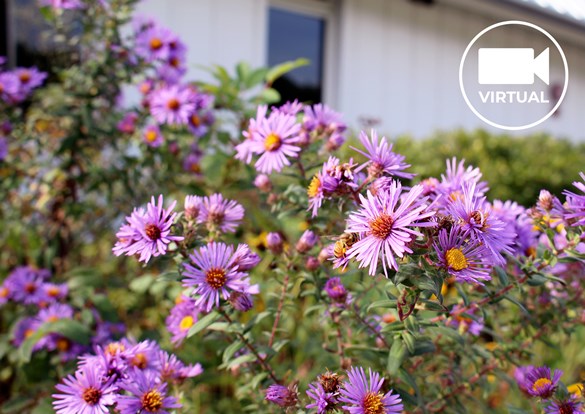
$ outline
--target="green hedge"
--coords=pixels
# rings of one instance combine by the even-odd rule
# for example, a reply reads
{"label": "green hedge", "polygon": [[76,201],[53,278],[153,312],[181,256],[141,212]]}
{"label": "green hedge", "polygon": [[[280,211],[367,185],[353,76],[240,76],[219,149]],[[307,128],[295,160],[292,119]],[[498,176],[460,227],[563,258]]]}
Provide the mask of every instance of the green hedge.
{"label": "green hedge", "polygon": [[495,135],[483,130],[469,131],[458,130],[451,132],[439,132],[429,139],[418,140],[408,137],[398,137],[395,143],[395,151],[405,155],[407,162],[412,165],[412,171],[418,174],[417,179],[433,176],[438,177],[445,171],[445,160],[454,156],[480,168],[490,186],[489,199],[515,200],[526,206],[533,205],[541,189],[545,188],[557,195],[561,194],[563,189],[571,187],[573,181],[580,180],[579,171],[585,171],[585,143],[573,143],[567,140],[555,138],[549,135],[539,134],[523,137],[514,137],[507,135]]}

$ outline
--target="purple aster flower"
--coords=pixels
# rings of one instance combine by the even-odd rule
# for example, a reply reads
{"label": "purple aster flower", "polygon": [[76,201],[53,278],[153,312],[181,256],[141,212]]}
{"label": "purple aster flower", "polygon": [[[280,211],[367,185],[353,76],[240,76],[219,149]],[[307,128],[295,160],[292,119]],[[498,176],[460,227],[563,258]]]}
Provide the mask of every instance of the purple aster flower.
{"label": "purple aster flower", "polygon": [[1,135],[0,136],[0,162],[5,160],[9,152],[9,143],[7,138]]}
{"label": "purple aster flower", "polygon": [[151,413],[158,414],[169,414],[168,410],[181,407],[176,398],[167,395],[167,382],[159,382],[157,376],[150,372],[145,372],[135,369],[129,375],[128,380],[123,380],[120,384],[120,388],[129,394],[116,396],[117,410],[122,414]]}
{"label": "purple aster flower", "polygon": [[182,382],[187,378],[192,378],[203,373],[203,369],[200,363],[192,365],[186,365],[182,362],[174,355],[161,350],[159,353],[160,374],[162,381],[170,381],[178,383]]}
{"label": "purple aster flower", "polygon": [[204,223],[210,231],[219,230],[224,233],[233,233],[244,216],[244,209],[240,204],[233,200],[224,199],[222,195],[218,193],[204,198],[200,208],[198,223]]}
{"label": "purple aster flower", "polygon": [[24,95],[28,95],[32,90],[42,85],[44,81],[47,77],[47,73],[39,71],[37,68],[31,67],[33,68],[16,68],[13,72],[17,77],[20,83],[20,90]]}
{"label": "purple aster flower", "polygon": [[3,283],[0,287],[0,305],[2,305],[8,302],[12,297],[12,291],[6,283]]}
{"label": "purple aster flower", "polygon": [[400,396],[392,393],[392,390],[385,394],[380,392],[384,379],[378,374],[369,369],[369,383],[367,379],[363,368],[352,367],[347,372],[348,380],[344,382],[340,392],[341,395],[338,401],[349,404],[342,407],[351,414],[384,414],[401,413],[404,408]]}
{"label": "purple aster flower", "polygon": [[98,367],[88,364],[79,369],[74,375],[70,375],[63,379],[63,383],[56,386],[56,388],[60,393],[51,395],[54,399],[53,406],[57,414],[104,414],[110,412],[108,406],[114,405],[114,397],[116,392],[116,388],[111,381],[103,381],[103,374]]}
{"label": "purple aster flower", "polygon": [[159,147],[164,142],[164,138],[159,127],[156,125],[150,125],[145,128],[143,135],[143,139],[146,144],[147,145],[154,148]]}
{"label": "purple aster flower", "polygon": [[124,323],[117,323],[106,321],[100,320],[98,319],[96,326],[96,331],[91,340],[92,345],[100,345],[105,344],[111,342],[114,338],[126,334],[126,327]]}
{"label": "purple aster flower", "polygon": [[194,195],[186,195],[184,203],[184,207],[185,217],[189,220],[196,220],[199,215],[203,201],[203,197],[198,196]]}
{"label": "purple aster flower", "polygon": [[171,235],[171,230],[176,214],[172,212],[176,203],[174,200],[166,211],[163,207],[163,196],[160,194],[157,204],[153,195],[145,213],[142,209],[134,211],[131,216],[126,218],[128,225],[123,225],[120,230],[116,235],[119,241],[113,249],[114,254],[118,256],[124,253],[128,256],[140,253],[139,261],[148,262],[153,255],[154,257],[165,254],[168,246],[171,242],[183,240],[183,237]]}
{"label": "purple aster flower", "polygon": [[292,407],[296,405],[298,401],[298,394],[296,386],[292,385],[288,387],[276,384],[271,384],[265,391],[265,399],[270,402],[275,404],[281,407]]}
{"label": "purple aster flower", "polygon": [[283,237],[277,232],[271,232],[266,235],[266,246],[270,252],[276,255],[282,253],[284,245]]}
{"label": "purple aster flower", "polygon": [[534,229],[534,224],[532,219],[527,215],[526,210],[515,202],[511,201],[503,202],[499,200],[494,200],[493,204],[489,205],[491,213],[494,217],[504,223],[505,227],[505,232],[516,235],[513,240],[512,247],[516,255],[528,255],[535,250],[537,243],[537,238],[538,234]]}
{"label": "purple aster flower", "polygon": [[456,158],[446,161],[446,174],[441,176],[441,182],[436,188],[437,193],[443,195],[443,203],[455,200],[462,197],[463,187],[471,183],[475,183],[475,187],[476,196],[481,197],[488,191],[488,187],[486,181],[481,181],[482,175],[479,169],[472,166],[465,167],[465,160],[461,160],[458,164]]}
{"label": "purple aster flower", "polygon": [[252,309],[254,305],[253,302],[253,297],[249,294],[236,291],[232,291],[230,295],[228,302],[237,310],[242,312],[246,312]]}
{"label": "purple aster flower", "polygon": [[74,312],[73,308],[67,304],[56,303],[51,305],[46,308],[40,310],[36,318],[41,323],[54,322],[61,319],[72,319]]}
{"label": "purple aster flower", "polygon": [[340,277],[334,277],[327,280],[324,288],[327,294],[332,300],[335,304],[344,305],[347,303],[349,296],[348,291],[342,283]]}
{"label": "purple aster flower", "polygon": [[184,59],[182,57],[174,55],[170,55],[165,61],[163,65],[159,66],[157,69],[157,74],[165,83],[169,84],[175,84],[179,83],[187,71]]}
{"label": "purple aster flower", "polygon": [[155,24],[138,34],[136,38],[136,53],[147,61],[160,60],[165,60],[169,58],[170,54],[169,42],[175,37],[169,29]]}
{"label": "purple aster flower", "polygon": [[543,399],[548,399],[552,397],[556,389],[558,383],[563,373],[561,370],[555,369],[551,377],[551,369],[545,365],[541,367],[534,367],[533,369],[526,372],[526,380],[525,382],[526,390],[530,395],[539,397]]}
{"label": "purple aster flower", "polygon": [[404,163],[405,157],[392,151],[393,145],[388,143],[387,139],[383,136],[379,141],[376,131],[372,130],[370,139],[363,130],[360,134],[359,139],[366,150],[365,152],[353,147],[351,148],[368,158],[368,161],[359,167],[357,171],[360,171],[367,166],[369,176],[376,179],[384,173],[388,175],[411,179],[415,174],[402,172],[411,165]]}
{"label": "purple aster flower", "polygon": [[312,217],[315,217],[325,198],[330,199],[334,194],[338,194],[342,195],[347,193],[356,187],[356,179],[352,170],[355,166],[352,159],[347,163],[341,163],[336,157],[330,156],[328,160],[324,163],[322,170],[315,175],[308,187],[307,192],[309,203],[309,210],[312,211]]}
{"label": "purple aster flower", "polygon": [[307,392],[307,394],[313,402],[307,405],[306,408],[309,409],[316,408],[318,414],[323,414],[335,410],[338,400],[337,393],[330,392],[326,392],[321,384],[322,383],[310,383]]}
{"label": "purple aster flower", "polygon": [[12,300],[26,304],[34,304],[39,305],[45,298],[43,287],[46,274],[42,271],[40,271],[31,267],[17,267],[7,279],[9,284],[4,286],[10,286],[12,293]]}
{"label": "purple aster flower", "polygon": [[185,269],[183,283],[184,287],[193,287],[193,293],[200,296],[196,299],[195,305],[208,312],[215,306],[219,306],[219,300],[221,295],[225,300],[229,299],[230,293],[228,289],[246,293],[257,293],[257,286],[251,287],[246,273],[238,271],[233,262],[233,248],[223,243],[218,243],[212,242],[195,251],[189,256],[193,265],[189,263],[183,263]]}
{"label": "purple aster flower", "polygon": [[128,366],[136,368],[143,371],[147,371],[158,372],[160,368],[160,362],[158,355],[160,348],[156,342],[150,340],[146,340],[137,343],[127,348],[124,354]]}
{"label": "purple aster flower", "polygon": [[[585,225],[585,184],[577,181],[572,183],[579,191],[584,193],[579,195],[567,190],[562,193],[566,196],[566,211],[564,218],[571,223],[572,226],[578,226]],[[579,176],[585,181],[585,175],[582,171]]]}
{"label": "purple aster flower", "polygon": [[344,138],[341,134],[346,128],[345,124],[342,120],[340,114],[323,104],[317,104],[312,106],[305,106],[304,110],[303,125],[303,129],[302,133],[303,137],[302,141],[307,144],[315,139],[326,138],[328,139],[326,146],[329,151],[334,150],[343,144]]}
{"label": "purple aster flower", "polygon": [[152,92],[150,99],[150,113],[157,122],[161,124],[168,124],[172,125],[179,124],[187,124],[190,116],[193,112],[195,108],[193,101],[194,97],[194,91],[188,86],[173,85],[166,87],[162,87]]}
{"label": "purple aster flower", "polygon": [[297,157],[301,149],[296,145],[299,139],[300,126],[296,121],[296,117],[279,112],[272,112],[268,118],[261,119],[259,124],[257,124],[252,136],[251,142],[248,143],[250,152],[261,155],[254,165],[259,172],[269,174],[274,171],[280,172],[284,166],[290,165],[289,157],[293,158]]}
{"label": "purple aster flower", "polygon": [[516,367],[513,374],[516,381],[521,391],[525,394],[529,395],[527,388],[527,373],[535,369],[532,365],[528,366],[522,366]]}
{"label": "purple aster flower", "polygon": [[296,99],[293,101],[288,101],[284,104],[279,107],[278,108],[273,106],[271,109],[277,111],[290,115],[297,115],[303,108],[305,106]]}
{"label": "purple aster flower", "polygon": [[49,6],[55,9],[67,10],[71,10],[82,9],[86,7],[81,0],[41,0],[40,3],[41,6]]}
{"label": "purple aster flower", "polygon": [[235,266],[237,271],[244,272],[250,270],[255,267],[259,264],[261,260],[260,256],[256,253],[251,251],[247,244],[239,244],[234,253],[232,257],[231,265]]}
{"label": "purple aster flower", "polygon": [[449,203],[447,207],[447,211],[454,219],[457,225],[464,230],[469,231],[471,235],[485,245],[490,252],[495,263],[501,265],[505,263],[504,253],[513,254],[512,246],[516,235],[513,229],[506,228],[505,223],[498,219],[495,215],[491,214],[490,206],[486,202],[484,196],[479,196],[476,190],[476,184],[473,182],[464,184],[462,196],[457,198]]}
{"label": "purple aster flower", "polygon": [[[358,262],[360,268],[369,267],[369,275],[376,275],[379,258],[381,259],[385,274],[387,274],[387,266],[398,271],[398,265],[394,256],[401,258],[407,253],[413,253],[408,244],[413,241],[415,237],[423,235],[413,227],[431,227],[437,225],[430,221],[423,221],[435,215],[435,211],[426,211],[426,197],[420,197],[423,189],[421,185],[414,186],[409,192],[402,195],[402,185],[395,181],[387,191],[382,191],[375,197],[368,191],[367,198],[360,194],[361,208],[357,212],[351,213],[347,221],[346,233],[356,233],[364,235],[346,253],[348,259],[355,257]],[[398,205],[401,195],[402,199]]]}
{"label": "purple aster flower", "polygon": [[578,401],[574,396],[569,396],[565,398],[551,401],[545,408],[545,414],[585,414],[585,410],[582,403]]}
{"label": "purple aster flower", "polygon": [[473,283],[483,285],[483,281],[491,280],[491,268],[489,261],[485,259],[490,257],[490,253],[480,242],[467,232],[462,231],[459,227],[453,227],[449,230],[441,229],[437,238],[433,245],[434,248],[437,253],[440,267],[444,268],[450,275],[455,277],[458,282],[462,282]]}
{"label": "purple aster flower", "polygon": [[38,329],[39,325],[38,320],[33,317],[27,317],[20,320],[16,325],[11,342],[14,346],[18,347]]}
{"label": "purple aster flower", "polygon": [[266,105],[258,105],[256,118],[251,118],[247,129],[242,133],[246,139],[235,147],[237,153],[236,154],[235,158],[241,160],[250,165],[255,147],[254,138],[261,124],[266,117],[266,115],[268,108]]}
{"label": "purple aster flower", "polygon": [[201,174],[201,170],[200,161],[203,155],[201,151],[197,149],[195,150],[192,149],[183,160],[183,170],[197,175]]}
{"label": "purple aster flower", "polygon": [[166,319],[166,325],[167,329],[172,335],[171,340],[174,346],[179,346],[186,337],[190,329],[198,319],[198,315],[200,311],[195,304],[195,300],[182,294],[179,302],[172,308],[169,315]]}
{"label": "purple aster flower", "polygon": [[117,125],[117,129],[121,132],[127,134],[133,134],[136,127],[136,123],[138,119],[138,115],[134,112],[130,112],[124,115],[124,116]]}
{"label": "purple aster flower", "polygon": [[16,98],[19,88],[19,82],[18,78],[14,73],[10,72],[2,72],[0,75],[0,99],[9,104],[17,102]]}
{"label": "purple aster flower", "polygon": [[479,310],[476,305],[468,308],[461,305],[455,305],[450,313],[451,315],[447,322],[448,325],[458,330],[461,334],[468,332],[475,336],[479,336],[484,326],[484,318],[477,316]]}
{"label": "purple aster flower", "polygon": [[305,253],[312,249],[318,241],[319,237],[315,233],[310,230],[306,230],[302,235],[298,241],[296,245],[296,250],[300,253]]}
{"label": "purple aster flower", "polygon": [[68,287],[66,283],[61,284],[47,283],[43,283],[43,287],[45,299],[48,302],[53,302],[64,299],[68,293]]}

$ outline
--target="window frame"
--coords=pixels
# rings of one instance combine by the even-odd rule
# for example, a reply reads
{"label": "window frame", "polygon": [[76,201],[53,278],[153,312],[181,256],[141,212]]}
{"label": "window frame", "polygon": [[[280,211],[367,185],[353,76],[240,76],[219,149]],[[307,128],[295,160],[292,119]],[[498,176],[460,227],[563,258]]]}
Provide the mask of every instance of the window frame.
{"label": "window frame", "polygon": [[[330,106],[335,107],[338,102],[338,96],[336,87],[338,78],[337,65],[334,63],[338,61],[339,17],[339,0],[269,0],[266,12],[267,16],[270,8],[277,8],[286,11],[323,19],[325,26],[323,37],[322,78],[322,102]],[[267,18],[265,50],[266,50],[265,63],[268,57],[268,41],[269,31]]]}

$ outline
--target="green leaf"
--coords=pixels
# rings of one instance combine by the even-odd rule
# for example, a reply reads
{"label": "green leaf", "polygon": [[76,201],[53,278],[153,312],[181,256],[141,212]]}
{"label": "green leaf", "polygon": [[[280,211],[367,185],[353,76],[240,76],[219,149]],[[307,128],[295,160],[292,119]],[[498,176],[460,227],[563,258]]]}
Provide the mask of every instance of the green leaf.
{"label": "green leaf", "polygon": [[414,336],[408,332],[403,331],[401,334],[405,345],[411,355],[415,352],[415,344],[416,342]]}
{"label": "green leaf", "polygon": [[261,68],[254,70],[244,81],[244,88],[249,89],[257,85],[262,84],[267,74],[269,69],[267,68]]}
{"label": "green leaf", "polygon": [[495,269],[497,275],[502,286],[506,286],[509,284],[509,280],[507,272],[505,270],[498,266],[496,266]]}
{"label": "green leaf", "polygon": [[503,298],[509,301],[519,307],[519,308],[525,315],[530,316],[530,312],[515,298],[512,296],[508,294],[506,294]]}
{"label": "green leaf", "polygon": [[379,308],[392,309],[396,309],[396,305],[397,301],[395,300],[379,300],[370,304],[367,308],[367,313],[369,313],[372,309]]}
{"label": "green leaf", "polygon": [[242,348],[243,344],[241,340],[237,340],[233,342],[224,350],[222,358],[224,364],[228,363],[228,362],[233,356],[236,352]]}
{"label": "green leaf", "polygon": [[279,92],[276,90],[272,88],[266,88],[260,93],[259,97],[262,101],[263,102],[268,104],[273,103],[280,101],[281,97]]}
{"label": "green leaf", "polygon": [[214,311],[206,315],[202,318],[197,321],[189,330],[187,337],[190,337],[196,334],[205,329],[216,321],[220,318],[220,314]]}
{"label": "green leaf", "polygon": [[251,353],[249,353],[240,356],[230,361],[227,366],[227,369],[232,369],[230,368],[236,367],[245,363],[255,361],[256,359],[255,355]]}
{"label": "green leaf", "polygon": [[236,72],[238,80],[243,84],[248,77],[250,73],[251,68],[247,62],[239,62],[236,66]]}
{"label": "green leaf", "polygon": [[154,278],[152,274],[147,274],[138,277],[132,280],[129,285],[129,289],[137,293],[142,294],[146,293],[150,287],[154,282]]}
{"label": "green leaf", "polygon": [[270,69],[266,75],[266,82],[270,85],[277,79],[287,73],[299,67],[306,66],[311,62],[305,58],[300,58],[293,61],[288,61],[281,64],[275,66]]}
{"label": "green leaf", "polygon": [[423,338],[425,337],[421,338],[417,338],[415,342],[415,345],[413,355],[421,355],[427,353],[433,353],[436,351],[436,347],[434,343],[428,338]]}
{"label": "green leaf", "polygon": [[399,339],[395,339],[395,341],[393,342],[390,350],[388,356],[386,369],[391,376],[396,375],[408,353],[406,347],[403,342]]}

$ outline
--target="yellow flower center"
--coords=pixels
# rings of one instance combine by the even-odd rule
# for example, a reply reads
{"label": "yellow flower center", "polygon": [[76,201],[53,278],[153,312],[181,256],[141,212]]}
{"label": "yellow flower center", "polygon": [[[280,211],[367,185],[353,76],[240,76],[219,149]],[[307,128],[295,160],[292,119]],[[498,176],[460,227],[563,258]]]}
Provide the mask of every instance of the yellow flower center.
{"label": "yellow flower center", "polygon": [[163,45],[163,43],[161,39],[157,38],[152,38],[150,41],[150,48],[153,50],[159,50]]}
{"label": "yellow flower center", "polygon": [[384,405],[382,401],[382,394],[370,392],[368,392],[364,398],[362,403],[364,414],[384,414]]}
{"label": "yellow flower center", "polygon": [[210,286],[215,289],[219,289],[225,285],[227,281],[226,273],[223,269],[217,268],[212,268],[206,272],[206,283]]}
{"label": "yellow flower center", "polygon": [[8,297],[10,292],[9,292],[8,288],[4,287],[0,287],[0,298],[6,298]]}
{"label": "yellow flower center", "polygon": [[54,322],[59,320],[59,317],[55,315],[52,315],[47,318],[48,322]]}
{"label": "yellow flower center", "polygon": [[89,388],[85,389],[82,395],[83,400],[88,404],[93,406],[94,405],[98,403],[102,395],[100,391],[91,385]]}
{"label": "yellow flower center", "polygon": [[[57,297],[59,293],[59,289],[57,288],[58,287],[52,286],[47,289],[47,294],[51,297]],[[0,291],[0,295],[1,297],[1,293]]]}
{"label": "yellow flower center", "polygon": [[107,353],[112,356],[115,356],[117,353],[122,352],[125,350],[125,346],[119,342],[113,342],[109,344],[108,344],[105,349],[106,353]]}
{"label": "yellow flower center", "polygon": [[193,326],[194,322],[194,318],[192,316],[188,315],[188,316],[183,317],[179,325],[180,330],[185,331],[189,329]]}
{"label": "yellow flower center", "polygon": [[141,399],[141,404],[144,410],[148,412],[155,412],[162,408],[163,404],[163,397],[157,390],[153,389],[143,395]]}
{"label": "yellow flower center", "polygon": [[275,151],[281,147],[282,143],[281,144],[281,139],[278,135],[274,133],[270,133],[265,139],[264,145],[266,150],[269,151]]}
{"label": "yellow flower center", "polygon": [[321,184],[320,180],[319,180],[318,176],[314,176],[311,181],[307,189],[307,194],[309,198],[313,198],[317,196],[318,195]]}
{"label": "yellow flower center", "polygon": [[157,138],[158,134],[153,130],[149,130],[145,132],[145,137],[148,142],[154,142]]}
{"label": "yellow flower center", "polygon": [[24,337],[27,338],[31,336],[35,331],[32,329],[27,329],[24,333]]}
{"label": "yellow flower center", "polygon": [[445,258],[448,266],[455,270],[455,271],[459,271],[465,269],[469,266],[466,258],[461,249],[457,248],[450,248],[445,254]]}
{"label": "yellow flower center", "polygon": [[393,220],[388,214],[383,213],[373,220],[369,222],[370,229],[372,235],[377,238],[382,239],[386,239],[390,234],[392,230]]}
{"label": "yellow flower center", "polygon": [[533,384],[533,388],[532,386],[534,392],[539,392],[546,387],[550,386],[552,384],[551,380],[550,380],[546,378],[540,378]]}

